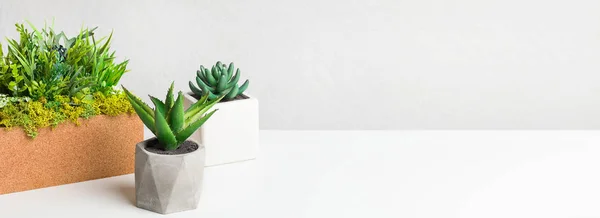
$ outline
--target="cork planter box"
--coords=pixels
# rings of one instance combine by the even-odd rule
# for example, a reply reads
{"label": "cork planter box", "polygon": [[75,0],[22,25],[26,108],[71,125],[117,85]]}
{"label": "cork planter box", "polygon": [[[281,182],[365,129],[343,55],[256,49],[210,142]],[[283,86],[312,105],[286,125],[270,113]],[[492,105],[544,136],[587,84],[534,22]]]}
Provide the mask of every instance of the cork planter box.
{"label": "cork planter box", "polygon": [[[217,103],[212,109],[220,109],[190,137],[205,146],[206,153],[206,166],[212,166],[248,160],[255,159],[257,153],[259,141],[259,121],[258,100],[250,95],[244,94],[245,99],[241,99]],[[184,105],[186,109],[198,100],[190,93],[185,93]]]}
{"label": "cork planter box", "polygon": [[47,128],[39,129],[39,134],[35,139],[31,139],[19,128],[14,128],[10,130],[0,129],[0,190],[0,194],[4,194],[91,180],[133,173],[134,169],[135,144],[143,140],[143,124],[137,116],[134,114],[112,117],[100,114],[89,119],[82,119],[79,127],[70,122],[61,123],[55,129]]}

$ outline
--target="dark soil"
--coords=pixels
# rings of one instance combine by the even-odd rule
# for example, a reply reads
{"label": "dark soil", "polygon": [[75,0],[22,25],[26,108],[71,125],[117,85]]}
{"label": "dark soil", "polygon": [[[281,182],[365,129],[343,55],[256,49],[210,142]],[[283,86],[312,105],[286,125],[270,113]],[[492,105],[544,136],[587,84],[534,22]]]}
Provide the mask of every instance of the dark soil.
{"label": "dark soil", "polygon": [[[230,100],[225,100],[223,99],[219,102],[228,102],[238,100],[249,99],[249,97],[243,94],[239,94],[241,95],[238,95],[234,98]],[[197,100],[198,100],[202,97],[197,95],[193,93],[190,95],[193,97]]]}
{"label": "dark soil", "polygon": [[188,140],[189,141],[184,141],[177,150],[167,151],[163,150],[163,148],[159,147],[159,143],[157,139],[153,139],[155,140],[150,141],[145,148],[148,152],[165,155],[176,155],[189,153],[195,151],[199,148],[198,144]]}

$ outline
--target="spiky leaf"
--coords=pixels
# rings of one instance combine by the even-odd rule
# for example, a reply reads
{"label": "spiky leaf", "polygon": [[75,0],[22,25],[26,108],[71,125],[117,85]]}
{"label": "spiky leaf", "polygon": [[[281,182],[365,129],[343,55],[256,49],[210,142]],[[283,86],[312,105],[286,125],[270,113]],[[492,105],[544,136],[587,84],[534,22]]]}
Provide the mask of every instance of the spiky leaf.
{"label": "spiky leaf", "polygon": [[178,141],[182,142],[184,141],[188,138],[214,114],[219,109],[215,109],[201,118],[195,121],[186,127],[180,132],[176,135],[177,142]]}
{"label": "spiky leaf", "polygon": [[207,93],[209,97],[209,99],[213,99],[218,97],[219,96],[210,91],[206,89],[204,89],[204,86],[202,89],[203,93]]}
{"label": "spiky leaf", "polygon": [[179,132],[183,126],[184,124],[184,114],[183,97],[183,93],[179,91],[178,96],[178,97],[169,113],[170,117],[170,126],[172,131],[175,132]]}
{"label": "spiky leaf", "polygon": [[154,133],[156,133],[155,130],[155,125],[154,116],[149,114],[133,99],[131,99],[136,97],[134,96],[128,96],[128,100],[129,100],[136,113],[138,116],[142,121],[146,127]]}
{"label": "spiky leaf", "polygon": [[169,126],[166,119],[165,118],[162,113],[157,110],[155,112],[155,121],[156,135],[159,142],[164,146],[165,150],[173,150],[177,149],[178,145],[178,142],[175,136],[169,127]]}
{"label": "spiky leaf", "polygon": [[127,96],[130,98],[138,105],[148,114],[152,116],[153,120],[154,118],[154,112],[147,104],[140,100],[137,96],[133,95],[130,91],[123,86],[122,87]]}
{"label": "spiky leaf", "polygon": [[200,107],[204,105],[208,98],[208,94],[204,94],[206,95],[201,95],[202,97],[195,103],[190,106],[184,113],[184,120],[188,120],[188,118],[198,112],[192,112],[196,110],[196,108]]}
{"label": "spiky leaf", "polygon": [[149,95],[150,98],[153,103],[154,103],[155,107],[155,111],[157,111],[162,114],[163,117],[166,117],[167,115],[166,107],[164,103],[157,98]]}
{"label": "spiky leaf", "polygon": [[[223,95],[204,103],[197,106],[192,105],[192,107],[196,107],[194,109],[189,111],[186,117],[188,118],[185,121],[185,125],[189,125],[189,123],[200,118],[205,113],[222,99],[226,96]],[[199,105],[199,102],[194,103]],[[210,95],[209,98],[210,100]]]}
{"label": "spiky leaf", "polygon": [[166,96],[165,103],[165,111],[170,111],[171,107],[173,107],[174,102],[173,91],[174,86],[174,82],[172,82],[169,89],[168,88],[168,92]]}

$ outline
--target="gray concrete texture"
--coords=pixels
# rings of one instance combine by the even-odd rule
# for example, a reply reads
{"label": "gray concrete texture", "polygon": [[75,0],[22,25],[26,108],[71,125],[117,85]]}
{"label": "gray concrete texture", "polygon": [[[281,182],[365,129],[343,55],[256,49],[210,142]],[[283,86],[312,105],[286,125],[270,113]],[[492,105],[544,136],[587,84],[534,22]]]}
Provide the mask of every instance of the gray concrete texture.
{"label": "gray concrete texture", "polygon": [[205,150],[203,146],[198,143],[199,147],[196,151],[190,153],[178,155],[162,155],[149,152],[144,149],[147,143],[154,139],[148,139],[137,144],[135,156],[135,178],[136,200],[136,206],[140,208],[162,214],[166,214],[196,209],[199,202],[202,190],[202,186],[205,158]]}

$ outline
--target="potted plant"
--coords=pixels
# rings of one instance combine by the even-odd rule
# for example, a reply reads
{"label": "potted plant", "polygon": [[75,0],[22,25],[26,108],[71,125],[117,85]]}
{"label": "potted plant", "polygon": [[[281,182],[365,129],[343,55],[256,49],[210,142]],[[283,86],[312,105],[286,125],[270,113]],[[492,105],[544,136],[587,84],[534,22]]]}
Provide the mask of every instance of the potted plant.
{"label": "potted plant", "polygon": [[22,191],[132,173],[134,169],[134,144],[143,138],[143,124],[134,114],[134,110],[123,92],[114,88],[126,71],[128,61],[116,62],[114,52],[109,50],[112,36],[97,38],[92,29],[82,29],[76,37],[68,38],[64,32],[56,33],[51,26],[38,30],[32,24],[30,31],[22,24],[17,24],[16,28],[20,35],[20,40],[8,39],[6,54],[0,43],[0,136],[0,194]]}
{"label": "potted plant", "polygon": [[217,62],[210,70],[201,65],[200,68],[196,73],[194,82],[190,81],[189,85],[191,92],[185,93],[185,106],[189,107],[204,95],[208,95],[210,99],[215,99],[219,96],[226,96],[214,106],[221,111],[198,130],[192,137],[204,145],[207,151],[206,165],[210,166],[254,159],[256,155],[258,147],[259,122],[258,117],[258,100],[243,92],[248,88],[249,82],[247,79],[241,86],[237,86],[241,76],[240,69],[235,69],[234,62],[227,65]]}
{"label": "potted plant", "polygon": [[210,118],[217,110],[209,111],[223,96],[210,100],[208,94],[204,95],[200,100],[193,104],[186,110],[184,110],[183,100],[183,93],[179,92],[177,98],[173,98],[173,82],[166,95],[166,99],[162,101],[152,96],[150,98],[155,107],[151,108],[137,97],[124,88],[130,102],[138,115],[155,137],[137,143],[135,155],[135,179],[136,201],[137,207],[163,214],[195,209],[199,202],[201,191],[205,160],[204,146],[193,139],[187,139]]}

